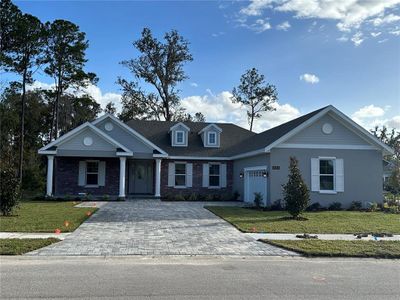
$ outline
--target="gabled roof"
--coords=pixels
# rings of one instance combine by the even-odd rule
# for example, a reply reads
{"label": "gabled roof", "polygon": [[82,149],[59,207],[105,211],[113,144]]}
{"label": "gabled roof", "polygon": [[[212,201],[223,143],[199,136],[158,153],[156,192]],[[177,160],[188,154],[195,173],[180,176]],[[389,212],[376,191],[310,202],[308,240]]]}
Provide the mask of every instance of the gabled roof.
{"label": "gabled roof", "polygon": [[190,131],[190,128],[182,122],[179,122],[170,127],[169,132],[174,130],[180,126],[187,130],[188,131]]}
{"label": "gabled roof", "polygon": [[223,131],[221,128],[214,123],[212,123],[202,129],[199,133],[200,134],[201,134],[205,131],[209,129],[213,128],[220,133]]}
{"label": "gabled roof", "polygon": [[85,122],[79,126],[63,135],[57,139],[43,147],[38,150],[38,154],[56,154],[50,152],[56,152],[57,147],[61,145],[71,139],[76,135],[85,129],[89,129],[113,146],[116,147],[116,151],[119,153],[123,152],[126,155],[132,155],[133,153],[127,148],[100,130],[89,122]]}

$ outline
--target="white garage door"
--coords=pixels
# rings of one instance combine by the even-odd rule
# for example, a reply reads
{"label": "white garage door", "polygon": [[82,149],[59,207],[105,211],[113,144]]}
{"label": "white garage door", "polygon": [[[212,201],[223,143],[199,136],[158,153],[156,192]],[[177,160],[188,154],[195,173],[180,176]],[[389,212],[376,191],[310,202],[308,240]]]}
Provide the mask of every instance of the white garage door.
{"label": "white garage door", "polygon": [[263,202],[264,207],[266,204],[267,190],[267,186],[266,167],[261,167],[259,168],[253,168],[245,169],[245,202],[254,203],[255,193],[261,193],[263,197]]}

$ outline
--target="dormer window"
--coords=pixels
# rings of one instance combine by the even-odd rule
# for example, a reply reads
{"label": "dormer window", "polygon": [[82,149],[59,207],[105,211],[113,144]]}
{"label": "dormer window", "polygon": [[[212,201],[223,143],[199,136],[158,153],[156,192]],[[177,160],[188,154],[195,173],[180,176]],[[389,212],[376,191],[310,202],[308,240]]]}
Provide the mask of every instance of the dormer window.
{"label": "dormer window", "polygon": [[216,132],[208,132],[208,144],[210,145],[214,145],[214,147],[217,143],[216,138]]}
{"label": "dormer window", "polygon": [[215,124],[209,124],[201,130],[200,129],[199,135],[201,136],[203,143],[204,147],[212,147],[216,148],[220,147],[221,136],[222,130],[220,127]]}
{"label": "dormer window", "polygon": [[180,121],[179,123],[177,123],[173,126],[170,129],[171,145],[174,147],[184,147],[188,146],[188,140],[190,129],[190,128]]}
{"label": "dormer window", "polygon": [[175,131],[176,137],[176,144],[181,145],[185,144],[184,135],[184,131]]}

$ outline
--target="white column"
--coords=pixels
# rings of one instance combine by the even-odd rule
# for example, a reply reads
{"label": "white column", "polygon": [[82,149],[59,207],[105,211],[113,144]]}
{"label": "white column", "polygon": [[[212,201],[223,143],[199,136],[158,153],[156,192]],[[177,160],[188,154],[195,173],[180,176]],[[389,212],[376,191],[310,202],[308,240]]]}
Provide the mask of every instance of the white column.
{"label": "white column", "polygon": [[52,196],[53,184],[53,174],[54,156],[52,155],[48,155],[47,158],[48,158],[47,173],[47,184],[46,195],[48,196]]}
{"label": "white column", "polygon": [[119,197],[125,197],[125,182],[126,164],[126,157],[120,157],[120,176],[119,193]]}
{"label": "white column", "polygon": [[155,174],[155,197],[160,197],[160,193],[161,177],[161,159],[156,159]]}

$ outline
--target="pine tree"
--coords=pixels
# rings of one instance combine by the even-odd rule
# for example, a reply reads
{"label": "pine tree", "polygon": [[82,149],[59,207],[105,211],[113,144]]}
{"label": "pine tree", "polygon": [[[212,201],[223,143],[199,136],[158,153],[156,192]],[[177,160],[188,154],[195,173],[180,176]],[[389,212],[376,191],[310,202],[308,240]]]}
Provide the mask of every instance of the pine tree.
{"label": "pine tree", "polygon": [[309,190],[302,177],[300,171],[298,167],[298,160],[294,157],[290,157],[290,161],[288,181],[283,187],[284,197],[285,202],[287,211],[295,218],[296,218],[305,210],[309,203],[310,198],[309,194]]}

